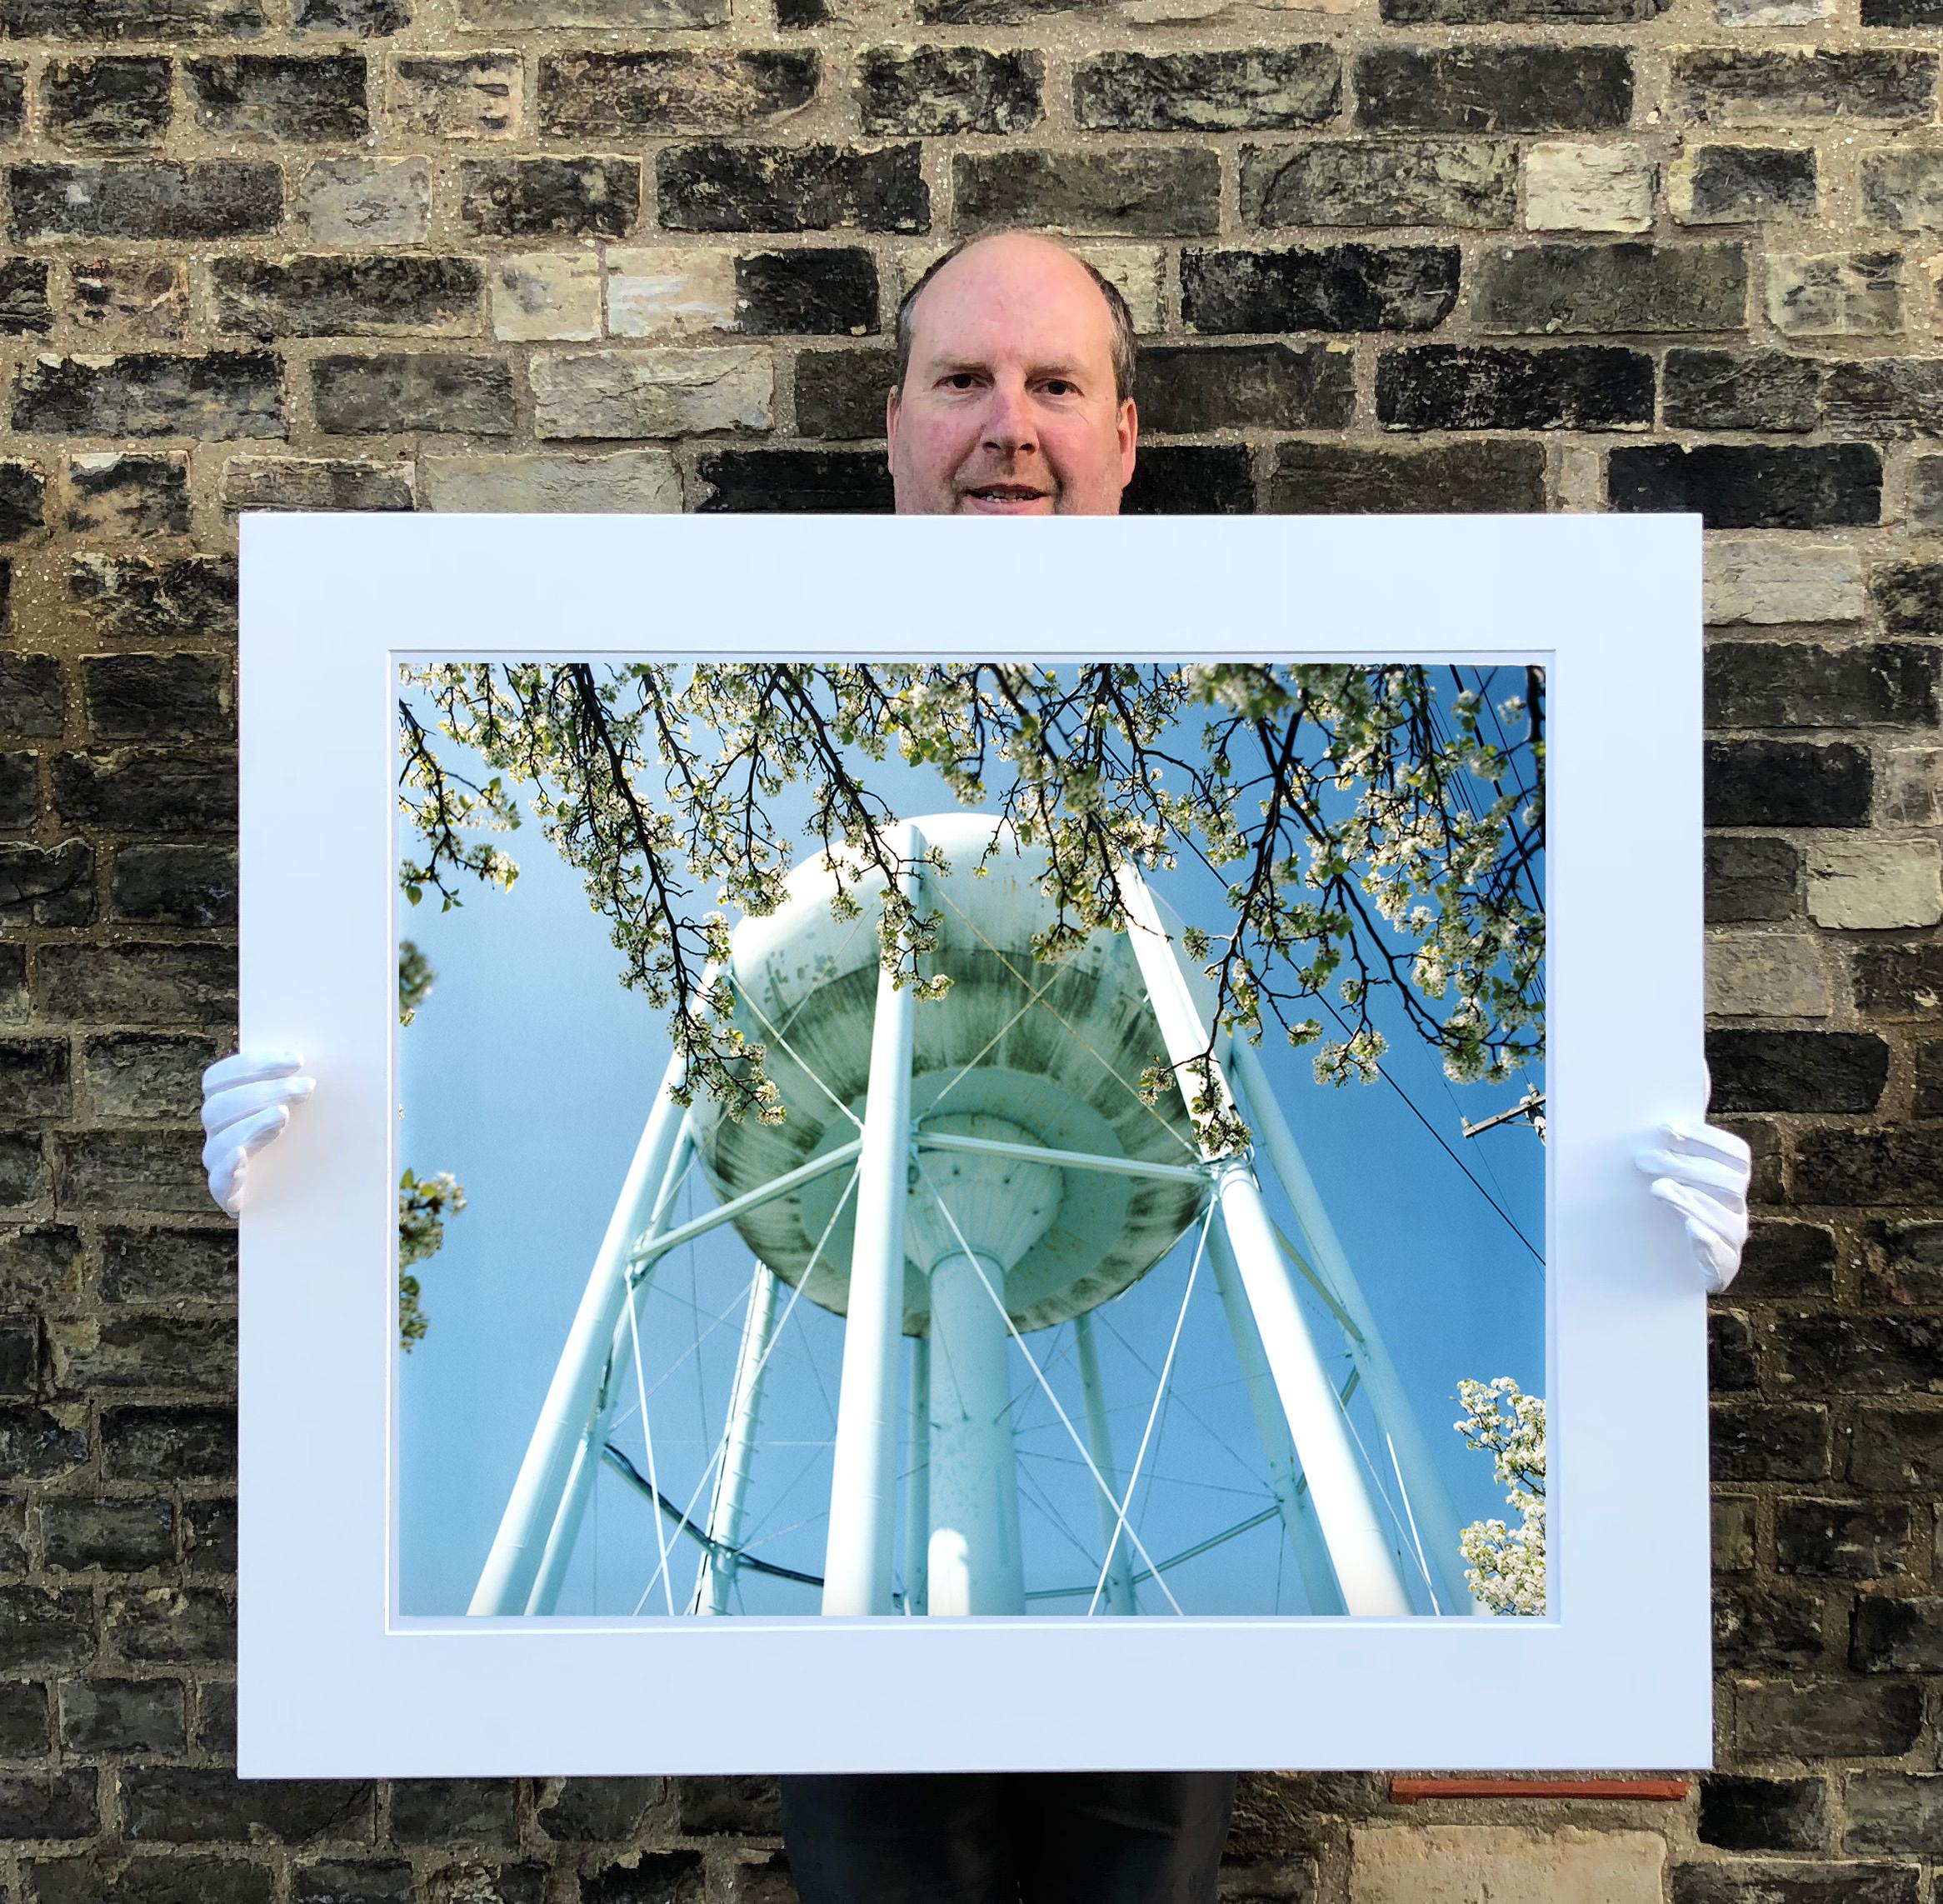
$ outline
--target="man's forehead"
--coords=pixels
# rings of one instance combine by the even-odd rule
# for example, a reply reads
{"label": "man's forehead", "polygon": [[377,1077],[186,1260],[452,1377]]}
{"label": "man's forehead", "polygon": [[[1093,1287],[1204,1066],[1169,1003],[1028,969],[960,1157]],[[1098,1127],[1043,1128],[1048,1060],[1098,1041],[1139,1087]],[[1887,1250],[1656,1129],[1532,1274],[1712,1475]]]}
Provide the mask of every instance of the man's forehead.
{"label": "man's forehead", "polygon": [[1069,357],[1111,347],[1112,321],[1106,299],[1084,264],[1054,242],[1010,235],[976,243],[949,261],[921,293],[912,310],[913,344],[927,357],[965,354]]}

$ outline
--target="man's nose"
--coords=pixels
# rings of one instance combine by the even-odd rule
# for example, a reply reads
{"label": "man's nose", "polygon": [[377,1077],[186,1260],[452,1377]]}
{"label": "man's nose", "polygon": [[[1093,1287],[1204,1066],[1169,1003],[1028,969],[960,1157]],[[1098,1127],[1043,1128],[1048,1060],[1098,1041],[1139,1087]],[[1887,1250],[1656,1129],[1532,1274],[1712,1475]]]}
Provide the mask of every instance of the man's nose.
{"label": "man's nose", "polygon": [[1001,379],[994,382],[986,407],[984,436],[987,447],[1015,455],[1036,447],[1036,426],[1023,382]]}

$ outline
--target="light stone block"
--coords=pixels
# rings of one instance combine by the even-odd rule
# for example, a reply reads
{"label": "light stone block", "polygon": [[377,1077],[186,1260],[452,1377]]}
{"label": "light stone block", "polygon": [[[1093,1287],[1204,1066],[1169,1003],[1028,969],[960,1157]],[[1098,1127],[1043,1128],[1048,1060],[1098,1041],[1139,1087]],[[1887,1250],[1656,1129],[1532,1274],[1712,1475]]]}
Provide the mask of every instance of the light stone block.
{"label": "light stone block", "polygon": [[1652,223],[1653,165],[1641,147],[1629,145],[1601,145],[1576,142],[1541,142],[1531,147],[1526,157],[1526,223],[1532,230],[1642,232]]}
{"label": "light stone block", "polygon": [[1771,255],[1767,267],[1766,305],[1769,319],[1782,334],[1792,337],[1868,337],[1896,335],[1902,330],[1901,260],[1896,252],[1885,252]]}
{"label": "light stone block", "polygon": [[429,161],[422,157],[390,159],[355,157],[321,161],[308,167],[299,181],[292,209],[292,226],[317,246],[418,245],[425,241],[429,226],[431,190]]}
{"label": "light stone block", "polygon": [[1935,839],[1898,840],[1864,834],[1838,840],[1816,840],[1808,855],[1807,911],[1818,925],[1837,929],[1873,930],[1929,927],[1943,921],[1943,851]]}
{"label": "light stone block", "polygon": [[1876,754],[1873,810],[1879,819],[1889,824],[1918,826],[1943,825],[1943,749],[1934,746],[1886,749]]}
{"label": "light stone block", "polygon": [[423,467],[426,506],[445,512],[679,512],[682,504],[680,477],[670,452],[649,448],[593,456],[523,454],[427,457]]}
{"label": "light stone block", "polygon": [[697,349],[669,348],[537,353],[529,371],[537,402],[536,433],[542,438],[665,437],[717,430],[767,430],[772,421],[774,371],[772,355],[766,349]]}
{"label": "light stone block", "polygon": [[1831,988],[1815,941],[1801,933],[1740,933],[1710,936],[1706,943],[1706,1008],[1710,1014],[1732,1017],[1826,1017],[1831,1008]]}
{"label": "light stone block", "polygon": [[1658,1833],[1626,1831],[1595,1832],[1570,1828],[1545,1832],[1506,1826],[1413,1824],[1362,1828],[1351,1832],[1351,1904],[1661,1904],[1666,1842]]}
{"label": "light stone block", "polygon": [[614,336],[703,337],[733,329],[737,302],[733,253],[723,251],[659,247],[609,250],[607,254],[606,311],[608,331]]}
{"label": "light stone block", "polygon": [[488,282],[493,332],[502,341],[591,340],[601,336],[602,286],[598,259],[591,252],[519,254],[497,258],[489,264]]}
{"label": "light stone block", "polygon": [[1834,11],[1832,0],[1716,0],[1716,17],[1724,26],[1763,27],[1803,24],[1831,18]]}
{"label": "light stone block", "polygon": [[1866,617],[1869,606],[1861,555],[1856,548],[1816,542],[1791,542],[1772,535],[1713,535],[1706,537],[1704,557],[1704,617],[1709,625],[1855,622]]}

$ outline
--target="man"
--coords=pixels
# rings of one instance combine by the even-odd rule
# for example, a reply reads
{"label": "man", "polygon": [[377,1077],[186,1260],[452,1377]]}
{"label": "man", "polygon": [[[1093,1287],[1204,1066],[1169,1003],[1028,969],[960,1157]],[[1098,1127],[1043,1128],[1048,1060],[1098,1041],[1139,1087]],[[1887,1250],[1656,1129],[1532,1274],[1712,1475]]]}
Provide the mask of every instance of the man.
{"label": "man", "polygon": [[[887,437],[897,513],[981,515],[1116,515],[1136,458],[1133,326],[1124,299],[1104,277],[1059,243],[1016,231],[986,236],[947,252],[915,284],[897,312],[896,382],[887,399]],[[1236,1783],[1232,1773],[1159,1772],[842,1776],[786,1778],[783,1829],[802,1904],[1212,1904]],[[1726,1286],[1746,1236],[1746,1150],[1736,1138],[1706,1127],[1640,1155],[1657,1194],[1679,1208],[1710,1287]],[[293,1057],[251,1052],[213,1067],[205,1077],[206,1162],[214,1196],[234,1212],[248,1156],[287,1122],[289,1104],[309,1092]]]}

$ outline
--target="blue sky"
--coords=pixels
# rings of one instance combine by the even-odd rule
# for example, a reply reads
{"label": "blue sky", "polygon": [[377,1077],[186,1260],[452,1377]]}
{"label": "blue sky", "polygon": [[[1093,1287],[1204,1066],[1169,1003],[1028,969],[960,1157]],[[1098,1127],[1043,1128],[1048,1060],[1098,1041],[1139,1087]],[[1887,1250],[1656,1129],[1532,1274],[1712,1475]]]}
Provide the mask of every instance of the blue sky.
{"label": "blue sky", "polygon": [[[504,841],[522,870],[510,892],[477,890],[454,912],[401,907],[402,925],[438,973],[433,992],[400,1039],[400,1164],[458,1176],[469,1202],[420,1276],[430,1334],[400,1362],[401,1608],[407,1615],[464,1612],[669,1051],[661,1012],[617,983],[618,956],[572,874],[532,822]],[[1391,1083],[1318,1087],[1307,1054],[1262,1046],[1271,1076],[1466,1521],[1505,1512],[1487,1462],[1452,1432],[1458,1377],[1510,1374],[1531,1392],[1544,1389],[1544,1274],[1534,1256],[1436,1140],[1458,1153],[1527,1239],[1543,1247],[1542,1147],[1522,1123],[1464,1141],[1460,1124],[1511,1104],[1526,1086],[1456,1087],[1394,1009],[1379,1009]],[[1136,1515],[1148,1552],[1162,1559],[1239,1523],[1269,1503],[1258,1444],[1207,1263],[1194,1273],[1191,1237],[1101,1313],[1100,1347],[1121,1475],[1146,1428],[1157,1367],[1179,1321],[1174,1377],[1151,1437]],[[664,1493],[686,1502],[701,1479],[719,1425],[752,1262],[727,1227],[664,1262],[639,1313],[658,1478]],[[777,1563],[818,1573],[841,1322],[802,1301],[782,1332],[770,1367],[748,1533],[755,1550]],[[1029,1590],[1092,1586],[1099,1539],[1089,1480],[1055,1413],[1015,1347],[1015,1419]],[[666,1612],[655,1524],[644,1500],[612,1471],[602,1472],[559,1610]],[[1302,1602],[1272,1519],[1167,1574],[1184,1608],[1208,1614],[1300,1610]],[[954,804],[932,777],[892,765],[872,774],[899,812],[918,814]],[[1080,1419],[1070,1327],[1027,1338],[1071,1417]],[[743,1576],[748,1609],[813,1612],[813,1591]],[[1176,874],[1154,883],[1187,917],[1209,917],[1207,877]],[[614,1440],[645,1470],[646,1452],[632,1368]],[[697,1550],[677,1542],[672,1591],[677,1608],[693,1578]],[[1083,1594],[1034,1601],[1033,1612],[1083,1613]],[[683,1192],[682,1217],[712,1202],[697,1174]],[[1153,1588],[1144,1588],[1142,1611],[1166,1610]],[[1374,1447],[1366,1409],[1351,1417]]]}

